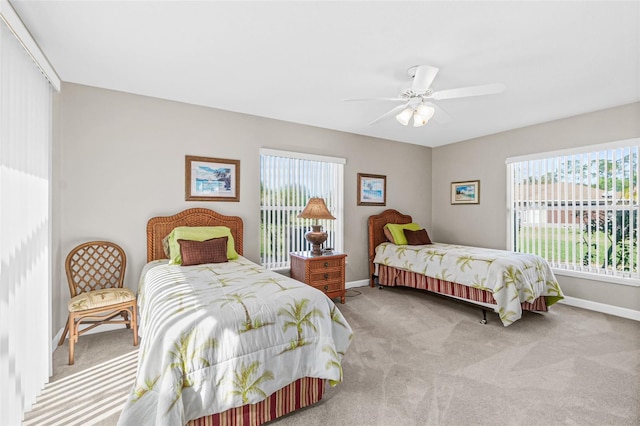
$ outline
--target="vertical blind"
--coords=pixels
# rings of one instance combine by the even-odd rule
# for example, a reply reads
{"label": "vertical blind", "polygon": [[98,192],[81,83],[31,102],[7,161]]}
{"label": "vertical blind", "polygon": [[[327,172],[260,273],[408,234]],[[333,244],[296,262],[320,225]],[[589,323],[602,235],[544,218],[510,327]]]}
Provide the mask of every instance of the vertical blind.
{"label": "vertical blind", "polygon": [[36,397],[49,378],[51,353],[50,240],[50,166],[52,87],[38,67],[6,23],[7,3],[2,1],[2,19],[0,23],[0,424],[20,424],[24,413],[35,401]]}
{"label": "vertical blind", "polygon": [[343,243],[343,177],[344,159],[291,152],[263,149],[260,152],[260,176],[261,182],[260,195],[261,199],[260,250],[261,264],[270,269],[289,268],[289,252],[310,250],[304,235],[311,227],[312,221],[308,219],[300,219],[296,216],[303,210],[310,197],[323,198],[329,210],[337,220],[320,220],[319,223],[329,236],[323,247],[331,247],[338,251],[342,251]]}
{"label": "vertical blind", "polygon": [[511,247],[516,251],[537,254],[549,261],[552,267],[566,270],[638,279],[638,253],[637,235],[639,226],[637,181],[639,173],[638,162],[639,138],[607,144],[507,160],[509,179],[508,191],[510,224],[509,229]]}

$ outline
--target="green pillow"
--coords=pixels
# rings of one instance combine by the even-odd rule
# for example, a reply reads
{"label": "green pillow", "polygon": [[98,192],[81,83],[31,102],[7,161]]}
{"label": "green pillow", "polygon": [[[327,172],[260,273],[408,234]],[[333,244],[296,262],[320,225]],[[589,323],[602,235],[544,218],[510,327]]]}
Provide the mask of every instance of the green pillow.
{"label": "green pillow", "polygon": [[387,228],[391,234],[393,238],[393,243],[397,245],[404,245],[408,244],[406,237],[404,234],[404,229],[415,231],[423,229],[420,225],[415,223],[399,224],[392,224],[390,223],[385,225],[385,228]]}
{"label": "green pillow", "polygon": [[182,226],[184,227],[177,227],[168,235],[170,259],[170,264],[182,264],[180,249],[178,239],[202,242],[213,238],[228,237],[227,248],[227,258],[230,260],[237,259],[239,256],[235,249],[235,245],[233,237],[229,228],[224,226],[204,227],[206,226],[196,227]]}

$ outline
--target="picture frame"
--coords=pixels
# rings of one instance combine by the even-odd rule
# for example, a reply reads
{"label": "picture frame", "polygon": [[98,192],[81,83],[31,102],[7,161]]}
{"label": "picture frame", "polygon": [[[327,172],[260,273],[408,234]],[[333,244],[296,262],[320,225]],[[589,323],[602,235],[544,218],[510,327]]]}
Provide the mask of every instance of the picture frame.
{"label": "picture frame", "polygon": [[451,182],[451,204],[480,204],[480,180],[472,180],[470,181]]}
{"label": "picture frame", "polygon": [[357,205],[376,206],[386,206],[386,176],[373,174],[357,173]]}
{"label": "picture frame", "polygon": [[240,161],[238,160],[193,156],[185,155],[185,201],[222,201],[239,202],[240,196]]}

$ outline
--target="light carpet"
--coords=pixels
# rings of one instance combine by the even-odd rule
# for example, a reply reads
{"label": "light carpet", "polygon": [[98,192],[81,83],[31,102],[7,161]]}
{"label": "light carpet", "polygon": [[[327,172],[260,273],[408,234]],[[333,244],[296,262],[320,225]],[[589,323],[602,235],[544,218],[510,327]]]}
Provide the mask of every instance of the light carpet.
{"label": "light carpet", "polygon": [[[348,291],[347,304],[337,304],[354,330],[354,338],[343,362],[344,382],[327,390],[324,399],[314,406],[295,412],[271,423],[279,426],[308,425],[640,425],[640,324],[634,321],[563,305],[555,305],[545,314],[525,312],[522,319],[505,328],[495,313],[488,313],[488,324],[480,325],[480,309],[413,289],[360,287]],[[115,425],[135,375],[137,348],[133,347],[131,331],[123,329],[81,337],[76,347],[75,365],[67,366],[67,343],[54,352],[54,375],[31,412],[26,415],[23,426],[76,425]]]}

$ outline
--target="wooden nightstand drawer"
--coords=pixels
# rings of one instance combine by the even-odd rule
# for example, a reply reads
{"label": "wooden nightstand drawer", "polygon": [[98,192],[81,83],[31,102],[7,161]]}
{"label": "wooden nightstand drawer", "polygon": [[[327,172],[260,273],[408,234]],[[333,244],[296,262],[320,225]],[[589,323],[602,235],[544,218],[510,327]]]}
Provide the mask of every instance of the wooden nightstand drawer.
{"label": "wooden nightstand drawer", "polygon": [[291,267],[291,276],[292,278],[305,283],[325,293],[330,298],[340,297],[342,303],[346,302],[345,277],[345,264],[346,254],[338,253],[330,255],[312,256],[310,252],[296,252],[290,253]]}
{"label": "wooden nightstand drawer", "polygon": [[342,270],[344,261],[344,259],[315,259],[309,261],[309,266],[312,273],[319,271],[330,269],[337,269]]}
{"label": "wooden nightstand drawer", "polygon": [[342,282],[343,281],[340,280],[336,281],[331,281],[315,283],[312,284],[312,287],[317,288],[317,289],[326,293],[340,292],[342,289]]}
{"label": "wooden nightstand drawer", "polygon": [[340,281],[342,277],[342,270],[341,269],[337,270],[317,271],[312,270],[310,273],[310,281],[307,283],[313,285],[319,284],[325,281],[332,280],[336,280]]}

